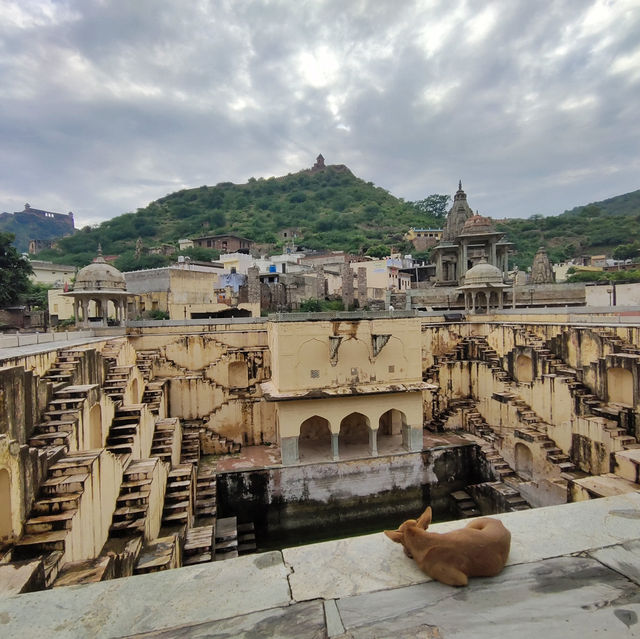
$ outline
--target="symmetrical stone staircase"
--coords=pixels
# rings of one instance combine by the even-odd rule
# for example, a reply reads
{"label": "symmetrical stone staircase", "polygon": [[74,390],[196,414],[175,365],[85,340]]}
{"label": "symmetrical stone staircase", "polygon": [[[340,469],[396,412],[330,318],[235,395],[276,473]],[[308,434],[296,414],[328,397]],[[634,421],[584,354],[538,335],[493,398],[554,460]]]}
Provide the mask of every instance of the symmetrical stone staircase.
{"label": "symmetrical stone staircase", "polygon": [[154,415],[158,415],[164,396],[167,381],[163,379],[159,380],[147,381],[145,387],[142,398],[142,403],[146,403],[150,410]]}
{"label": "symmetrical stone staircase", "polygon": [[127,385],[129,381],[133,366],[118,365],[114,365],[110,367],[103,385],[103,392],[111,398],[116,405],[122,405]]}
{"label": "symmetrical stone staircase", "polygon": [[194,428],[187,425],[183,425],[181,451],[181,464],[197,464],[200,458],[200,440],[199,429]]}
{"label": "symmetrical stone staircase", "polygon": [[[586,417],[593,416],[604,418],[600,425],[615,442],[615,448],[620,449],[637,446],[635,438],[628,433],[628,425],[631,421],[631,409],[606,402],[598,398],[579,378],[579,373],[574,369],[568,366],[549,349],[545,341],[529,331],[523,331],[525,343],[530,346],[537,354],[543,373],[556,375],[564,378],[573,398],[576,414]],[[611,329],[594,327],[593,331],[611,342],[614,351],[640,355],[640,349],[625,342],[614,333]]]}
{"label": "symmetrical stone staircase", "polygon": [[215,532],[215,561],[238,557],[238,542],[237,517],[222,518],[217,520]]}
{"label": "symmetrical stone staircase", "polygon": [[132,460],[128,465],[124,473],[109,532],[110,536],[129,536],[144,535],[145,525],[149,507],[149,499],[151,491],[153,478],[153,472],[157,463],[161,462],[156,458]]}
{"label": "symmetrical stone staircase", "polygon": [[32,435],[29,440],[29,445],[38,448],[43,448],[63,446],[68,450],[78,450],[78,425],[83,407],[88,395],[98,385],[82,385],[74,386],[68,385],[57,390],[53,398],[49,403],[43,415],[43,421],[36,425]]}
{"label": "symmetrical stone staircase", "polygon": [[196,502],[196,516],[199,520],[206,518],[215,517],[217,512],[217,499],[216,494],[217,488],[215,471],[199,467],[197,475]]}
{"label": "symmetrical stone staircase", "polygon": [[227,438],[219,434],[207,429],[201,429],[200,434],[202,438],[202,446],[205,453],[217,455],[235,454],[239,453],[241,449],[241,444]]}
{"label": "symmetrical stone staircase", "polygon": [[238,554],[243,555],[257,552],[255,530],[253,522],[249,522],[242,524],[238,524],[237,528],[238,532]]}
{"label": "symmetrical stone staircase", "polygon": [[118,356],[124,345],[125,341],[124,339],[116,339],[108,342],[103,348],[101,352],[102,357],[107,363],[109,367],[117,365],[117,360]]}
{"label": "symmetrical stone staircase", "polygon": [[450,498],[452,502],[454,511],[459,518],[461,519],[480,516],[481,513],[472,497],[465,490],[459,490],[451,493]]}
{"label": "symmetrical stone staircase", "polygon": [[189,528],[186,533],[184,546],[183,565],[190,565],[212,561],[214,559],[215,549],[214,525],[208,525],[197,527]]}
{"label": "symmetrical stone staircase", "polygon": [[194,519],[195,509],[196,472],[193,463],[181,463],[172,469],[168,476],[165,497],[162,521],[163,526],[171,527],[180,526],[191,527]]}
{"label": "symmetrical stone staircase", "polygon": [[170,465],[172,464],[174,450],[180,445],[174,441],[180,432],[179,418],[173,417],[156,420],[153,440],[151,448],[151,456],[159,458]]}
{"label": "symmetrical stone staircase", "polygon": [[107,449],[114,454],[123,455],[132,455],[134,448],[134,442],[138,434],[141,413],[144,405],[131,405],[117,409],[111,426],[107,440]]}
{"label": "symmetrical stone staircase", "polygon": [[69,385],[79,380],[76,378],[80,364],[84,355],[84,351],[80,350],[67,349],[59,352],[54,364],[46,373],[42,379],[52,382],[58,388],[62,386]]}
{"label": "symmetrical stone staircase", "polygon": [[460,410],[471,408],[475,406],[475,401],[469,398],[455,398],[450,400],[446,408],[446,409],[435,414],[431,421],[425,424],[425,428],[433,432],[444,432],[445,428],[445,425],[450,417]]}
{"label": "symmetrical stone staircase", "polygon": [[154,361],[159,357],[159,350],[141,350],[136,352],[136,365],[142,374],[145,381],[150,381],[152,374],[152,369]]}
{"label": "symmetrical stone staircase", "polygon": [[[55,580],[65,554],[73,550],[74,542],[77,547],[82,543],[81,537],[83,530],[77,531],[76,538],[71,538],[74,523],[79,522],[81,500],[86,492],[92,493],[91,473],[96,471],[93,467],[102,451],[72,452],[50,466],[48,478],[42,483],[38,499],[34,503],[29,519],[25,522],[24,535],[17,542],[12,551],[12,560],[17,561],[39,557],[43,558],[45,574],[45,586],[50,587]],[[71,542],[71,548],[66,547]]]}

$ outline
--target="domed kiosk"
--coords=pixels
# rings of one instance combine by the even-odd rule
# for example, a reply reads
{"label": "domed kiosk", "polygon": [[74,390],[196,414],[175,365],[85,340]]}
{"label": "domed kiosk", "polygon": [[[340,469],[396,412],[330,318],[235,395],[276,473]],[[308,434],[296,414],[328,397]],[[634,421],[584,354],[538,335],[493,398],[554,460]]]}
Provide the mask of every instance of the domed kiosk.
{"label": "domed kiosk", "polygon": [[489,312],[492,308],[499,309],[503,308],[504,300],[504,289],[509,288],[504,282],[502,271],[497,267],[488,263],[483,257],[478,263],[467,271],[464,277],[464,284],[456,289],[463,292],[465,303],[465,310],[472,313]]}
{"label": "domed kiosk", "polygon": [[[93,325],[107,326],[112,323],[109,319],[109,311],[112,310],[116,325],[120,325],[126,320],[126,305],[128,297],[135,297],[135,295],[127,292],[125,279],[122,273],[104,260],[100,246],[97,256],[92,263],[80,270],[76,277],[73,290],[64,294],[73,298],[76,326],[81,323],[84,328]],[[94,312],[93,316],[89,314],[92,310]]]}

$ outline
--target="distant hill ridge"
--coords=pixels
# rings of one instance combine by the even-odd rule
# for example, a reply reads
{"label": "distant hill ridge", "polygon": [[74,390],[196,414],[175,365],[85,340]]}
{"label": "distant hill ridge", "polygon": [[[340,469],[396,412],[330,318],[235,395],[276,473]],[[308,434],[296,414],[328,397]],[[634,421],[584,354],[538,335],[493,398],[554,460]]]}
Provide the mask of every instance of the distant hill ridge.
{"label": "distant hill ridge", "polygon": [[[163,244],[177,245],[178,239],[229,233],[252,239],[266,250],[280,251],[288,244],[281,231],[294,228],[297,244],[308,250],[341,249],[354,253],[371,253],[395,250],[407,253],[413,252],[413,247],[404,241],[403,236],[410,227],[441,228],[444,219],[393,195],[384,189],[355,176],[346,165],[319,165],[280,177],[250,178],[244,185],[227,182],[181,190],[162,197],[133,213],[127,213],[107,221],[94,228],[85,227],[72,236],[59,240],[58,249],[42,252],[42,258],[82,266],[94,259],[99,243],[105,253],[120,256],[115,265],[123,270],[161,266],[173,259],[160,255],[146,255],[136,252],[136,242],[139,237],[145,250]],[[548,217],[533,215],[528,219],[514,219],[498,222],[496,227],[506,232],[517,252],[512,261],[522,268],[529,266],[538,247],[545,246],[552,260],[557,261],[586,253],[606,252],[617,245],[640,235],[640,190]],[[211,258],[203,248],[194,258],[201,259]],[[433,191],[425,187],[425,197]],[[473,193],[469,193],[469,200],[473,203]]]}
{"label": "distant hill ridge", "polygon": [[50,240],[72,234],[75,230],[73,213],[63,214],[32,208],[27,202],[23,211],[11,213],[4,212],[0,214],[0,231],[13,233],[15,237],[14,244],[19,252],[27,252],[30,240]]}

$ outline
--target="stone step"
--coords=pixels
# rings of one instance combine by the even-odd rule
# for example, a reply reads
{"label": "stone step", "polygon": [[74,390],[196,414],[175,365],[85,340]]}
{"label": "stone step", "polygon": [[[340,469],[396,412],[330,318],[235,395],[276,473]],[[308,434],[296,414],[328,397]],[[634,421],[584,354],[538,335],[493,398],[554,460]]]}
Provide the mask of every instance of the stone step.
{"label": "stone step", "polygon": [[64,420],[66,421],[56,420],[57,421],[43,422],[37,425],[34,429],[34,437],[51,433],[60,433],[65,432],[70,433],[74,432],[78,420]]}
{"label": "stone step", "polygon": [[118,504],[122,505],[123,504],[129,506],[134,505],[147,504],[148,502],[150,491],[143,492],[139,491],[137,492],[131,492],[119,495],[116,500]]}
{"label": "stone step", "polygon": [[40,434],[29,438],[29,445],[36,448],[42,447],[61,446],[69,447],[70,441],[70,433],[63,431],[56,431],[54,432]]}
{"label": "stone step", "polygon": [[78,506],[81,492],[70,492],[68,493],[40,498],[34,504],[32,512],[38,515],[48,515],[71,510],[76,510]]}
{"label": "stone step", "polygon": [[68,534],[68,530],[55,530],[32,535],[26,535],[17,541],[15,546],[13,555],[15,559],[29,558],[39,554],[48,553],[54,551],[59,551],[64,552],[65,548],[65,542]]}
{"label": "stone step", "polygon": [[52,496],[61,494],[80,493],[84,491],[85,483],[89,476],[87,473],[80,473],[78,474],[66,475],[57,477],[53,477],[46,480],[41,484],[41,491],[43,495]]}
{"label": "stone step", "polygon": [[138,519],[145,516],[148,511],[148,505],[139,505],[135,506],[123,506],[116,509],[113,513],[113,517],[115,521],[123,520],[127,520]]}
{"label": "stone step", "polygon": [[37,516],[29,519],[25,522],[24,529],[26,535],[35,535],[46,532],[57,530],[71,530],[72,522],[77,512],[77,509],[70,509],[54,514]]}

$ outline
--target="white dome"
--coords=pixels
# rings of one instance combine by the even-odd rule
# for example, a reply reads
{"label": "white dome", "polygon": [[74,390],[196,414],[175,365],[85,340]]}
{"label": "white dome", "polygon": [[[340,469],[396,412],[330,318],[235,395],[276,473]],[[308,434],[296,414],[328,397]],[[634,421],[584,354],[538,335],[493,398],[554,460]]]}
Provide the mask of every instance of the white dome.
{"label": "white dome", "polygon": [[81,269],[78,273],[75,280],[74,291],[89,290],[95,291],[96,290],[126,290],[126,284],[123,274],[116,268],[106,263],[100,253],[93,263]]}
{"label": "white dome", "polygon": [[503,284],[503,276],[501,270],[497,267],[490,264],[485,261],[482,261],[474,266],[465,273],[464,280],[465,287],[472,286],[484,286],[488,284]]}

